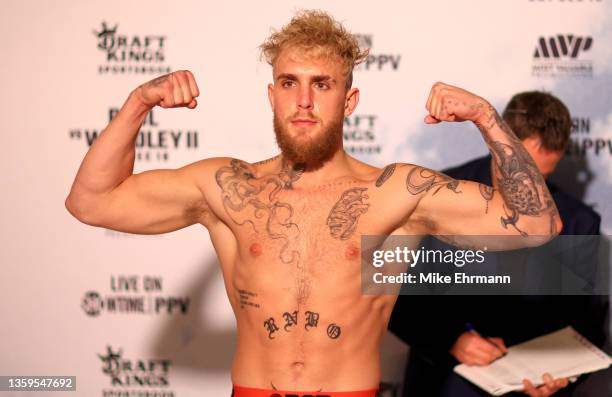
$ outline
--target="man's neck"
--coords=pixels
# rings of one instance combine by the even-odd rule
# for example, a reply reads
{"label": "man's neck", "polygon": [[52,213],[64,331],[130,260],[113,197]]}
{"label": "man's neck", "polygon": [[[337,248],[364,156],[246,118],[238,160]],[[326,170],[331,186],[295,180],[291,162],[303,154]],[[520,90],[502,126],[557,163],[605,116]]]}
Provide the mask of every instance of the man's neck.
{"label": "man's neck", "polygon": [[299,181],[296,180],[295,184],[302,187],[317,186],[339,177],[346,176],[350,170],[350,161],[348,156],[344,150],[340,147],[330,159],[319,166],[315,168],[310,167],[306,164],[297,164],[285,159],[283,155],[280,156],[280,165],[283,172],[295,175],[296,173],[300,173]]}

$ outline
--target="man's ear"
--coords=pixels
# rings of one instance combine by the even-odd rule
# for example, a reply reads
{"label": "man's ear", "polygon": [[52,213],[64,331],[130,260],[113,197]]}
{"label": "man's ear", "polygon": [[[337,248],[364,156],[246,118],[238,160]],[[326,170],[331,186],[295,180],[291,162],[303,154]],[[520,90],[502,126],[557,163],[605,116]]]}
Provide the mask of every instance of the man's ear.
{"label": "man's ear", "polygon": [[359,101],[359,89],[357,88],[352,88],[347,91],[345,98],[344,114],[345,116],[346,117],[353,113]]}
{"label": "man's ear", "polygon": [[268,97],[272,111],[274,111],[274,102],[273,98],[274,92],[274,85],[271,83],[269,83],[267,87],[268,89]]}

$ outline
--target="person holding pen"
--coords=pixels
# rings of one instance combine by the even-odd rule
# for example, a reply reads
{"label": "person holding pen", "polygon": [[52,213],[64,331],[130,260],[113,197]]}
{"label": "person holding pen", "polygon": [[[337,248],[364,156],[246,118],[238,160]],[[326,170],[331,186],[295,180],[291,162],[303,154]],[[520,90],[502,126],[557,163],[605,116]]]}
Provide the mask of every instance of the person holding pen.
{"label": "person holding pen", "polygon": [[458,361],[470,365],[486,365],[495,360],[504,356],[507,352],[507,348],[504,343],[503,339],[496,337],[487,337],[480,334],[475,328],[472,323],[468,322],[465,324],[466,330],[459,338],[451,350],[451,354],[456,357]]}

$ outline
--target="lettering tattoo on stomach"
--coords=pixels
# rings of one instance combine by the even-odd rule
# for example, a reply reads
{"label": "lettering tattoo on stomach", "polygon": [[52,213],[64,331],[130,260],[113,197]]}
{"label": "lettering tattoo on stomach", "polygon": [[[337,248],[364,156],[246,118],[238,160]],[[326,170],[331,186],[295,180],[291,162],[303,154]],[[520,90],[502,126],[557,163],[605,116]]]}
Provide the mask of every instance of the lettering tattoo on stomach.
{"label": "lettering tattoo on stomach", "polygon": [[[307,310],[300,316],[300,310],[295,310],[291,311],[285,311],[279,316],[271,316],[262,323],[269,339],[274,339],[278,336],[284,333],[289,334],[297,327],[302,326],[301,320],[303,322],[303,326],[305,331],[309,332],[318,330],[319,328],[320,313],[309,310]],[[341,326],[333,322],[326,323],[326,334],[331,339],[337,339],[341,336],[342,332]],[[285,322],[282,324],[279,322]]]}

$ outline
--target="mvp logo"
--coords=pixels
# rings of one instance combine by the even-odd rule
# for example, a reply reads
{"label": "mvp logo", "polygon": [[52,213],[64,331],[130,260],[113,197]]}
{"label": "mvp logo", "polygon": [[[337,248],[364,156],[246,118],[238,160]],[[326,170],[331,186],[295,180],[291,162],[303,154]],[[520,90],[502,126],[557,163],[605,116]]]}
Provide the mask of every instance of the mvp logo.
{"label": "mvp logo", "polygon": [[592,37],[577,37],[573,35],[558,35],[555,37],[550,37],[547,39],[543,37],[540,37],[534,53],[534,58],[560,58],[562,57],[577,58],[580,52],[585,52],[591,48],[593,41]]}

